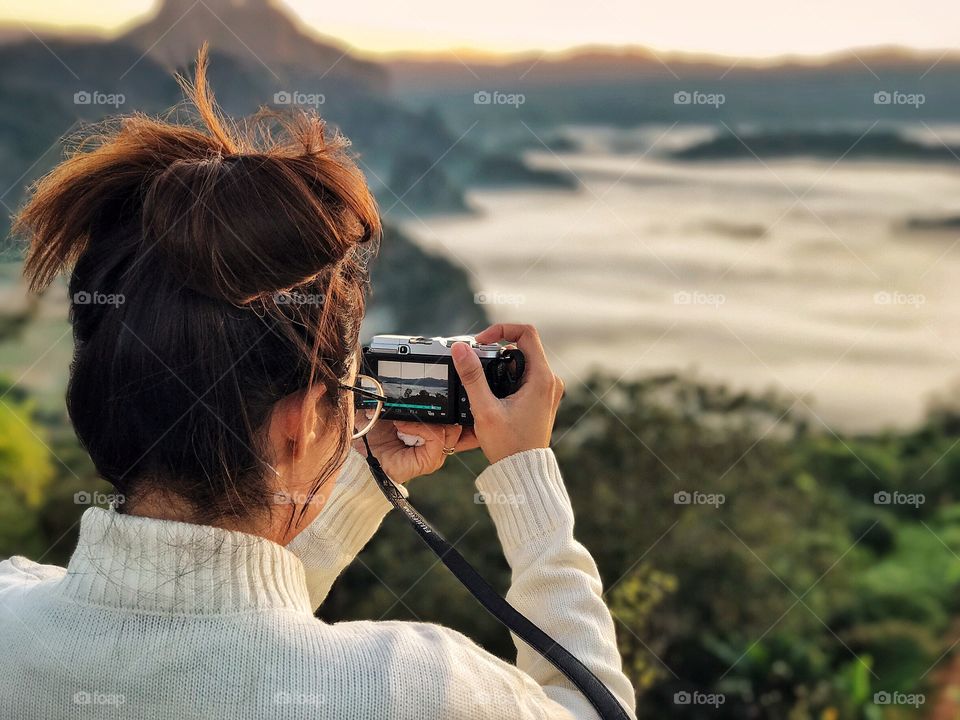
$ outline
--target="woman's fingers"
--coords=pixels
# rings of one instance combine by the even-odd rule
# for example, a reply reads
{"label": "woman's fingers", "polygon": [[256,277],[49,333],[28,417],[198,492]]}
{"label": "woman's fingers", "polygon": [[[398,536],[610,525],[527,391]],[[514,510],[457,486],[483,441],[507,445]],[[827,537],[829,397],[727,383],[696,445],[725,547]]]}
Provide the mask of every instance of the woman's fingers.
{"label": "woman's fingers", "polygon": [[523,352],[525,360],[525,369],[521,389],[528,384],[533,386],[537,392],[541,392],[552,385],[552,376],[538,332],[534,326],[527,324],[498,323],[487,328],[476,336],[477,341],[483,343],[491,343],[503,340],[515,345]]}
{"label": "woman's fingers", "polygon": [[490,343],[504,341],[515,344],[525,355],[530,354],[545,356],[539,334],[534,325],[524,324],[498,323],[484,330],[475,337],[477,341],[483,343]]}
{"label": "woman's fingers", "polygon": [[478,448],[480,445],[479,441],[473,429],[474,428],[463,428],[458,440],[454,447],[457,452],[461,452]]}
{"label": "woman's fingers", "polygon": [[462,434],[463,428],[459,425],[442,425],[443,431],[443,444],[442,448],[455,448]]}
{"label": "woman's fingers", "polygon": [[[398,482],[405,482],[416,477],[432,473],[442,467],[448,456],[443,452],[444,448],[451,448],[455,451],[464,451],[479,447],[479,442],[472,429],[466,429],[459,425],[444,425],[411,421],[392,421],[383,424],[384,428],[375,428],[378,434],[383,432],[383,436],[377,443],[371,442],[374,454],[378,456],[384,468],[391,477]],[[419,445],[407,445],[397,437],[397,432],[423,438],[424,442]],[[356,448],[365,455],[364,449],[355,444]]]}
{"label": "woman's fingers", "polygon": [[[468,377],[478,388],[481,383],[461,366],[478,365],[479,361],[457,364],[456,354],[454,359],[458,372],[470,398],[475,423],[474,431],[481,442],[481,449],[491,463],[525,450],[549,447],[552,428],[563,391],[563,384],[551,370],[537,330],[530,324],[497,323],[476,335],[477,341],[484,344],[504,341],[514,343],[523,354],[526,362],[520,389],[503,399],[490,400],[481,392],[472,394]],[[480,395],[480,403],[474,398],[474,394]]]}
{"label": "woman's fingers", "polygon": [[455,342],[450,353],[461,384],[469,399],[472,412],[475,418],[492,415],[495,411],[498,401],[491,390],[480,359],[465,342]]}
{"label": "woman's fingers", "polygon": [[407,448],[417,453],[421,459],[425,470],[431,472],[441,467],[447,456],[443,451],[444,447],[458,449],[462,430],[461,425],[447,425],[431,424],[415,421],[395,421],[394,425],[398,431],[411,435],[416,435],[424,439],[424,445]]}
{"label": "woman's fingers", "polygon": [[417,436],[423,438],[426,443],[431,443],[442,442],[443,438],[443,433],[442,426],[429,424],[416,421],[393,421],[393,425],[395,429],[407,435]]}
{"label": "woman's fingers", "polygon": [[465,428],[459,425],[447,425],[429,424],[412,421],[394,421],[396,428],[405,434],[418,435],[424,438],[427,443],[442,443],[441,448],[453,448],[458,452],[470,450],[479,447],[479,442],[472,428]]}

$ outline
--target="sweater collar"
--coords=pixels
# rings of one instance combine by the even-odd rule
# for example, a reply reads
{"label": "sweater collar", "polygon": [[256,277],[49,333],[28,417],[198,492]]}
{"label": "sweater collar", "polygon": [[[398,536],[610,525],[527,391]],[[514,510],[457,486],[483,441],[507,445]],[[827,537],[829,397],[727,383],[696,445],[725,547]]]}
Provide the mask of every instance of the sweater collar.
{"label": "sweater collar", "polygon": [[125,515],[109,510],[90,508],[83,513],[78,544],[61,585],[63,594],[83,603],[165,614],[212,614],[271,609],[288,609],[312,614],[303,566],[300,560],[285,548],[262,537],[207,526]]}

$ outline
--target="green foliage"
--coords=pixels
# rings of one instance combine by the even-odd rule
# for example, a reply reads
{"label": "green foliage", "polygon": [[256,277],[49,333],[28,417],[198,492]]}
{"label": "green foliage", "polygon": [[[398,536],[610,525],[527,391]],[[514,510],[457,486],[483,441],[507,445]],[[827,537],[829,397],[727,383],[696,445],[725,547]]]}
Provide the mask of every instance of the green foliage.
{"label": "green foliage", "polygon": [[667,672],[654,657],[664,648],[657,638],[657,630],[652,624],[653,613],[677,588],[676,578],[642,563],[623,577],[617,585],[608,591],[608,601],[611,612],[619,623],[618,645],[627,671],[634,680],[636,689],[641,693],[654,685],[656,681],[666,676]]}
{"label": "green foliage", "polygon": [[34,423],[28,404],[17,401],[8,395],[0,400],[0,554],[31,553],[42,549],[42,535],[38,511],[54,473],[50,454],[42,436],[44,431]]}
{"label": "green foliage", "polygon": [[[920,716],[913,708],[875,705],[874,692],[926,693],[928,708],[938,696],[938,679],[956,635],[960,578],[960,507],[950,482],[960,458],[956,451],[960,422],[941,407],[916,431],[853,437],[814,431],[778,397],[741,395],[688,378],[668,375],[625,383],[598,376],[567,392],[552,439],[577,516],[576,534],[597,559],[626,668],[638,690],[641,717],[703,717],[704,708],[674,704],[673,694],[682,690],[725,694],[725,703],[709,712],[714,717],[879,720]],[[23,553],[61,564],[67,559],[83,507],[72,503],[75,491],[102,487],[62,416],[38,417],[21,391],[9,391],[0,408],[0,554]],[[494,653],[509,659],[515,654],[508,633],[484,613],[397,516],[390,515],[377,536],[339,580],[321,611],[326,620],[380,618],[441,622],[468,634]],[[473,480],[486,464],[476,452],[455,455],[436,476],[414,481],[412,489],[417,505],[501,591],[507,588],[510,575],[485,508],[476,498]],[[925,502],[915,506],[874,504],[874,493],[881,491],[924,492]],[[715,499],[712,504],[682,501],[682,492]]]}
{"label": "green foliage", "polygon": [[54,473],[49,452],[39,429],[34,427],[28,407],[12,405],[5,400],[0,400],[0,486],[12,491],[11,496],[29,509],[34,509],[40,505],[46,488]]}

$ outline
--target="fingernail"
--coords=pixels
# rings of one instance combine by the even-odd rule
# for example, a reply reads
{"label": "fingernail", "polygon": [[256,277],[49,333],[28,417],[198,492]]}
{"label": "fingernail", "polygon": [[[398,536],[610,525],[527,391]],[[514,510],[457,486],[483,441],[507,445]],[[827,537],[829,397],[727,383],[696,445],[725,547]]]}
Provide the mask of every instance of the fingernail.
{"label": "fingernail", "polygon": [[466,343],[460,342],[456,342],[453,346],[451,350],[452,356],[456,359],[462,360],[466,357],[469,350]]}

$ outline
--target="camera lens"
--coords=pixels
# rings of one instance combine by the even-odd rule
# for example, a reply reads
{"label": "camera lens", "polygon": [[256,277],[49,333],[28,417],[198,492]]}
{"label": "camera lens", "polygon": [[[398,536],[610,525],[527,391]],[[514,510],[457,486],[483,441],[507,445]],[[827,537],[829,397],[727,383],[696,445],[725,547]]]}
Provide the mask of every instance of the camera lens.
{"label": "camera lens", "polygon": [[401,345],[398,349],[398,353],[402,355],[407,354],[409,354],[409,347],[405,345]]}

